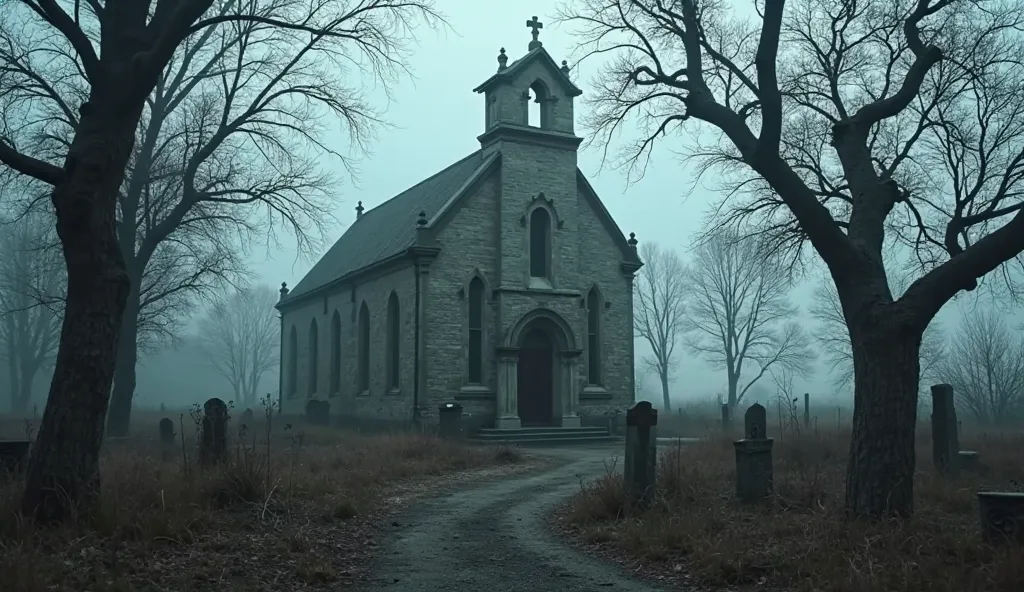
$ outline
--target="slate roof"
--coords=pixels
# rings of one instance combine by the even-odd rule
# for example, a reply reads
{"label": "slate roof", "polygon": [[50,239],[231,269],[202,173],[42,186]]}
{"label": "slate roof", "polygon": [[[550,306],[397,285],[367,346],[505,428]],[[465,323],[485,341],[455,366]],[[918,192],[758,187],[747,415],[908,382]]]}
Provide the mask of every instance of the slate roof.
{"label": "slate roof", "polygon": [[341,277],[382,260],[401,253],[414,244],[416,233],[416,222],[420,211],[425,211],[428,221],[433,218],[484,162],[483,151],[477,151],[436,174],[364,213],[343,234],[291,291],[288,296],[289,300],[313,291]]}

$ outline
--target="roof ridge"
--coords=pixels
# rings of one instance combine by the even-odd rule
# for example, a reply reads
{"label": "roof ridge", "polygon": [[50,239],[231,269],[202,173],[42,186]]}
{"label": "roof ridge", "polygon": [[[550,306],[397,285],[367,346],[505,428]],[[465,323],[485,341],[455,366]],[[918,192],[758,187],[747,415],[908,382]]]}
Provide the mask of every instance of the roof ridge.
{"label": "roof ridge", "polygon": [[371,208],[364,211],[362,215],[355,222],[360,221],[372,212],[378,210],[383,206],[409,192],[431,181],[444,174],[448,173],[450,169],[459,165],[472,158],[482,152],[482,149],[478,149],[470,154],[462,158],[432,175],[401,191],[391,197]]}

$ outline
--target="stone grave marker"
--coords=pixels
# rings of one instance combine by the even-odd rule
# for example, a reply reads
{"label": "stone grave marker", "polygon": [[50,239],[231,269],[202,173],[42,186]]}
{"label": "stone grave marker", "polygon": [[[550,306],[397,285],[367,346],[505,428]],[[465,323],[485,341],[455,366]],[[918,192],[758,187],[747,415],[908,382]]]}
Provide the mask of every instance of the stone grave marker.
{"label": "stone grave marker", "polygon": [[725,403],[721,405],[721,423],[723,429],[728,429],[731,424],[731,413],[729,405]]}
{"label": "stone grave marker", "polygon": [[201,423],[200,462],[205,465],[215,464],[223,460],[227,450],[227,426],[229,418],[227,405],[220,398],[210,398],[204,405],[204,416]]}
{"label": "stone grave marker", "polygon": [[463,434],[462,429],[463,408],[459,403],[451,402],[439,405],[439,434],[441,438],[454,439],[461,438]]}
{"label": "stone grave marker", "polygon": [[172,458],[175,453],[176,435],[174,431],[174,422],[169,418],[165,417],[159,421],[159,430],[161,449],[161,459],[166,462]]}
{"label": "stone grave marker", "polygon": [[932,430],[933,454],[933,461],[939,472],[949,477],[956,477],[959,473],[959,453],[960,449],[956,413],[954,403],[954,391],[952,386],[948,384],[939,384],[931,386],[932,404],[931,424]]}
{"label": "stone grave marker", "polygon": [[658,413],[649,401],[640,401],[626,412],[626,428],[624,470],[623,474],[626,499],[626,508],[628,512],[644,510],[650,506],[656,493],[656,470],[657,448],[656,428]]}
{"label": "stone grave marker", "polygon": [[758,402],[748,408],[744,416],[744,438],[734,442],[736,458],[736,477],[737,497],[744,502],[756,501],[771,495],[773,488],[773,464],[772,457],[773,439],[766,437],[766,409]]}
{"label": "stone grave marker", "polygon": [[804,393],[804,412],[803,423],[805,428],[810,428],[810,412],[809,397],[809,393]]}
{"label": "stone grave marker", "polygon": [[977,492],[983,539],[990,544],[1009,543],[1020,545],[1024,545],[1024,492]]}

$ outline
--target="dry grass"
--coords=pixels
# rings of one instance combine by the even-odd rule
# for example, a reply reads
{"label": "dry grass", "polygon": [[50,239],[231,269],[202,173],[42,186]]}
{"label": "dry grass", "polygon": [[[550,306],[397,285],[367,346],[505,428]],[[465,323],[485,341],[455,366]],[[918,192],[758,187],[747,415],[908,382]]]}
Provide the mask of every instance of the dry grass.
{"label": "dry grass", "polygon": [[574,532],[604,556],[622,555],[659,579],[719,589],[852,592],[885,591],[955,592],[1024,590],[1024,556],[1020,548],[993,548],[981,542],[975,492],[985,490],[1024,491],[1024,435],[962,437],[963,448],[977,450],[990,471],[985,475],[967,474],[952,483],[933,473],[927,431],[917,444],[916,516],[907,523],[863,524],[844,521],[842,514],[848,435],[834,432],[828,435],[788,434],[775,440],[774,466],[775,496],[761,503],[744,506],[735,501],[735,457],[731,439],[720,432],[695,445],[662,449],[658,477],[659,499],[652,510],[639,516],[624,519],[621,477],[613,473],[584,486],[569,504],[565,521]]}
{"label": "dry grass", "polygon": [[248,430],[235,426],[227,462],[212,468],[197,468],[194,433],[188,413],[183,416],[186,447],[164,462],[155,436],[158,417],[139,417],[137,432],[150,431],[155,437],[108,443],[104,450],[101,506],[97,514],[59,529],[39,529],[16,513],[21,482],[0,482],[0,575],[3,589],[31,592],[46,590],[87,590],[98,592],[141,590],[300,590],[335,589],[360,579],[376,544],[375,536],[384,513],[438,481],[421,479],[479,467],[515,463],[523,459],[516,450],[454,443],[423,435],[403,434],[365,436],[333,429],[291,425],[275,417],[269,426],[264,419]]}

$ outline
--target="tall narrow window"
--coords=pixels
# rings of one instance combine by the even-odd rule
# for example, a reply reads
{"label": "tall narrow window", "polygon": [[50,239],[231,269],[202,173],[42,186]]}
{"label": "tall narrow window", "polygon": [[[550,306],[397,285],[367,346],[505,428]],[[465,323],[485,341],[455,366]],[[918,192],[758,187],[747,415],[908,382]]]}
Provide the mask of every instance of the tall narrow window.
{"label": "tall narrow window", "polygon": [[369,390],[370,376],[370,318],[367,304],[363,302],[359,311],[358,324],[358,391],[363,392]]}
{"label": "tall narrow window", "polygon": [[482,384],[483,380],[483,324],[484,286],[482,280],[478,277],[474,277],[469,284],[468,319],[468,382],[472,384]]}
{"label": "tall narrow window", "polygon": [[600,314],[601,298],[596,288],[592,288],[588,294],[587,298],[588,320],[588,384],[601,385],[600,324]]}
{"label": "tall narrow window", "polygon": [[330,395],[336,395],[340,393],[341,377],[341,320],[339,312],[335,311],[332,318],[331,327],[331,343],[330,348],[331,352],[330,373]]}
{"label": "tall narrow window", "polygon": [[531,277],[545,278],[549,277],[550,269],[550,217],[546,209],[537,206],[530,215],[530,273]]}
{"label": "tall narrow window", "polygon": [[288,344],[288,370],[287,395],[294,398],[298,393],[298,356],[297,333],[295,326],[291,326]]}
{"label": "tall narrow window", "polygon": [[309,336],[309,347],[308,351],[309,365],[309,370],[307,394],[311,397],[316,394],[318,386],[318,327],[315,319],[311,321]]}
{"label": "tall narrow window", "polygon": [[387,384],[390,391],[399,389],[400,344],[401,330],[400,332],[399,301],[396,293],[392,292],[389,297],[387,311]]}

